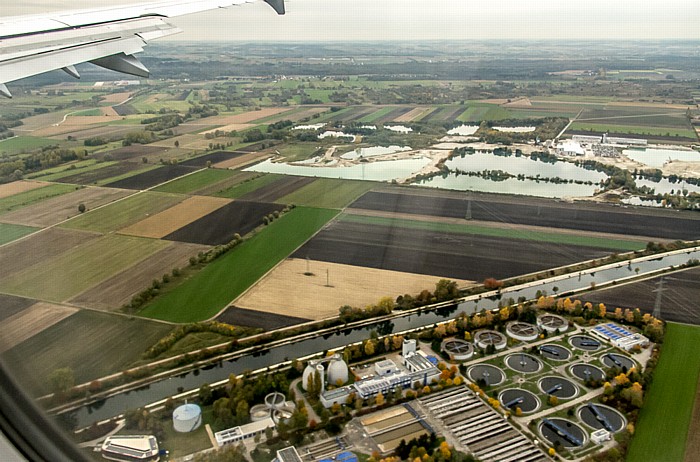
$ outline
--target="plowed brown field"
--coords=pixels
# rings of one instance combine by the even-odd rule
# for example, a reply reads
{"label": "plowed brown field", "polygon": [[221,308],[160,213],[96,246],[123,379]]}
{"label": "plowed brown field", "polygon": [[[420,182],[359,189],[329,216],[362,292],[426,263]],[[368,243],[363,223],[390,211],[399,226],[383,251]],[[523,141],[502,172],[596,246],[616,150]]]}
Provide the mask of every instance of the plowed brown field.
{"label": "plowed brown field", "polygon": [[77,309],[45,302],[39,302],[30,307],[3,321],[0,325],[0,352],[5,351],[48,328],[76,312]]}
{"label": "plowed brown field", "polygon": [[144,237],[155,238],[161,238],[203,217],[225,205],[231,202],[231,200],[217,197],[197,196],[193,196],[174,206],[162,212],[145,219],[120,231],[121,234],[127,234]]}

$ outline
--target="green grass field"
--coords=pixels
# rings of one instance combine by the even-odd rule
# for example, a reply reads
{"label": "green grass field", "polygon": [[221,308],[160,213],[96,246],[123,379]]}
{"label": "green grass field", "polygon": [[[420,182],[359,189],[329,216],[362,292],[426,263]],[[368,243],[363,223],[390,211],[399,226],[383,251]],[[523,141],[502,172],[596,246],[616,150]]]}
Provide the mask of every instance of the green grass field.
{"label": "green grass field", "polygon": [[340,220],[348,222],[426,230],[451,233],[472,234],[497,237],[521,239],[567,245],[608,248],[623,251],[638,250],[644,248],[645,243],[638,241],[580,236],[568,234],[535,232],[518,229],[507,229],[467,224],[458,224],[380,217],[376,217],[349,214],[341,216]]}
{"label": "green grass field", "polygon": [[697,136],[693,130],[684,128],[646,126],[632,125],[614,124],[579,122],[573,122],[568,130],[600,132],[601,133],[606,132],[618,134],[644,135],[655,136],[662,136],[679,137],[697,139]]}
{"label": "green grass field", "polygon": [[171,243],[164,241],[112,234],[89,242],[57,256],[35,264],[0,281],[0,291],[25,297],[58,302],[62,302],[97,284],[112,275],[144,259],[157,251],[167,247]]}
{"label": "green grass field", "polygon": [[0,245],[6,244],[29,234],[39,229],[39,228],[21,225],[2,223],[0,223]]}
{"label": "green grass field", "polygon": [[295,162],[305,160],[313,156],[313,154],[317,152],[318,148],[318,142],[313,142],[306,143],[301,142],[297,143],[290,143],[282,146],[277,149],[280,155],[284,156],[287,162]]}
{"label": "green grass field", "polygon": [[60,226],[68,228],[94,231],[104,233],[113,232],[160,212],[184,200],[185,196],[171,194],[151,192],[141,192],[101,208],[87,212]]}
{"label": "green grass field", "polygon": [[359,119],[359,122],[366,123],[370,123],[386,115],[395,109],[394,107],[384,107],[363,117]]}
{"label": "green grass field", "polygon": [[69,117],[72,116],[90,116],[94,117],[97,116],[101,116],[102,114],[101,110],[98,108],[94,108],[96,109],[88,109],[72,113]]}
{"label": "green grass field", "polygon": [[0,141],[0,153],[6,153],[8,154],[19,153],[24,150],[28,151],[46,146],[59,144],[60,143],[56,140],[45,138],[26,136],[19,136]]}
{"label": "green grass field", "polygon": [[200,272],[170,292],[166,293],[144,308],[139,314],[143,316],[175,322],[185,323],[205,320],[215,315],[282,260],[305,242],[338,213],[338,211],[314,208],[297,207],[251,238],[207,266]]}
{"label": "green grass field", "polygon": [[97,170],[119,163],[116,161],[109,161],[107,162],[103,162],[90,164],[85,166],[72,168],[68,167],[64,167],[63,169],[53,173],[37,178],[42,181],[54,181],[59,180],[63,178],[81,173]]}
{"label": "green grass field", "polygon": [[335,209],[342,209],[354,201],[363,194],[376,186],[376,183],[368,181],[358,181],[320,178],[294,192],[277,200],[278,203],[300,205],[312,207]]}
{"label": "green grass field", "polygon": [[700,357],[697,353],[697,346],[700,342],[700,327],[669,323],[667,328],[659,362],[654,373],[653,383],[647,394],[627,456],[627,462],[670,461],[683,462],[687,435],[690,425],[700,370]]}
{"label": "green grass field", "polygon": [[8,367],[17,377],[30,394],[37,396],[50,392],[46,378],[53,370],[63,367],[70,367],[75,373],[76,383],[83,383],[113,373],[122,371],[138,360],[145,350],[172,330],[172,326],[147,320],[116,315],[88,310],[81,310],[2,354],[2,359]]}
{"label": "green grass field", "polygon": [[225,169],[206,169],[165,184],[158,187],[153,190],[154,191],[169,193],[186,194],[199,190],[213,184],[224,180],[236,174],[234,171]]}
{"label": "green grass field", "polygon": [[281,175],[273,174],[262,174],[261,176],[244,182],[227,189],[215,193],[214,196],[235,199],[261,188],[281,178]]}
{"label": "green grass field", "polygon": [[473,105],[471,103],[469,106],[462,114],[458,116],[456,120],[466,122],[475,122],[505,119],[511,117],[510,111],[497,105],[491,104],[477,103]]}
{"label": "green grass field", "polygon": [[33,204],[40,201],[76,190],[79,188],[73,185],[61,184],[54,184],[24,192],[0,199],[0,214]]}

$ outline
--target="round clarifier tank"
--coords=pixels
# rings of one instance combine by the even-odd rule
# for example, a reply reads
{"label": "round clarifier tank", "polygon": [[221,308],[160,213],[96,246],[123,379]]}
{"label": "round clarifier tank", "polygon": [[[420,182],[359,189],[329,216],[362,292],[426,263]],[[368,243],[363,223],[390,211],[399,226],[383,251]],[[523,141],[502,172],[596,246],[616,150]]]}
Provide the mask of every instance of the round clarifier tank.
{"label": "round clarifier tank", "polygon": [[576,377],[585,382],[585,381],[590,379],[599,380],[605,380],[605,374],[603,370],[595,366],[588,364],[583,363],[579,363],[571,366],[570,371]]}
{"label": "round clarifier tank", "polygon": [[624,429],[627,423],[625,417],[618,411],[608,406],[600,404],[589,403],[578,408],[577,413],[579,418],[583,423],[596,430],[603,429],[616,433]]}
{"label": "round clarifier tank", "polygon": [[542,367],[542,362],[529,354],[521,353],[515,353],[506,357],[505,362],[508,367],[516,372],[525,373],[534,373],[539,371]]}
{"label": "round clarifier tank", "polygon": [[507,340],[505,336],[499,332],[494,330],[481,330],[474,333],[474,341],[475,345],[479,348],[485,349],[490,346],[494,346],[496,350],[504,349],[507,345]]}
{"label": "round clarifier tank", "polygon": [[624,355],[612,353],[607,353],[601,356],[601,361],[606,367],[611,368],[616,368],[620,369],[625,372],[629,371],[632,368],[636,365],[634,361],[630,358]]}
{"label": "round clarifier tank", "polygon": [[551,334],[557,333],[557,331],[561,333],[566,331],[568,328],[568,321],[564,318],[560,316],[553,314],[548,313],[542,315],[537,318],[537,326],[541,329],[546,331]]}
{"label": "round clarifier tank", "polygon": [[175,409],[173,413],[173,424],[175,432],[186,433],[196,430],[200,426],[202,421],[201,408],[195,404],[185,404]]}
{"label": "round clarifier tank", "polygon": [[468,377],[474,382],[478,383],[482,382],[484,385],[489,386],[497,385],[501,383],[505,380],[505,374],[501,369],[495,366],[487,364],[477,364],[469,368],[467,372]]}
{"label": "round clarifier tank", "polygon": [[540,354],[540,356],[546,359],[557,361],[565,361],[571,358],[572,355],[570,350],[560,345],[554,344],[546,344],[538,347]]}
{"label": "round clarifier tank", "polygon": [[602,346],[600,341],[592,337],[584,335],[577,335],[570,337],[569,342],[574,348],[585,351],[595,351],[601,348]]}
{"label": "round clarifier tank", "polygon": [[472,344],[465,340],[455,338],[444,341],[441,347],[443,351],[449,355],[451,360],[456,361],[462,361],[470,359],[474,352],[474,348]]}
{"label": "round clarifier tank", "polygon": [[578,388],[575,383],[570,380],[563,377],[555,376],[548,376],[540,379],[538,382],[538,388],[544,393],[550,396],[554,396],[560,399],[570,399],[575,397],[578,393]]}
{"label": "round clarifier tank", "polygon": [[584,446],[587,442],[587,438],[585,430],[577,424],[567,419],[559,418],[543,419],[538,428],[542,436],[553,445],[557,443],[561,444],[564,448],[576,448]]}
{"label": "round clarifier tank", "polygon": [[519,321],[515,321],[507,324],[506,329],[507,334],[512,338],[519,341],[528,342],[533,341],[537,339],[539,335],[539,330],[535,325],[524,322]]}
{"label": "round clarifier tank", "polygon": [[250,408],[250,416],[252,421],[255,422],[263,420],[269,418],[271,414],[271,410],[267,405],[263,404],[256,404]]}
{"label": "round clarifier tank", "polygon": [[502,406],[506,409],[513,411],[518,408],[525,414],[536,411],[540,406],[540,401],[535,394],[527,390],[511,388],[503,391],[499,394],[498,398]]}

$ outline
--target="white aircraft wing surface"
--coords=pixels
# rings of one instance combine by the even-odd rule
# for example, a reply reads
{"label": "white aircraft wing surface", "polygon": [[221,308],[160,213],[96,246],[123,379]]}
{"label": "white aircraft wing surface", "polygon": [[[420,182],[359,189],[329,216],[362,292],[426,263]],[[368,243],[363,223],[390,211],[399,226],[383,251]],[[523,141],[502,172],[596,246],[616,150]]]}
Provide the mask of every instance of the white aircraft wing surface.
{"label": "white aircraft wing surface", "polygon": [[[150,72],[133,55],[141,51],[148,41],[181,32],[178,28],[167,22],[166,18],[254,2],[258,0],[171,0],[150,3],[34,15],[0,18],[0,95],[12,97],[5,84],[23,78],[58,69],[62,69],[72,76],[79,78],[75,65],[86,61],[111,70],[148,78]],[[264,0],[279,14],[285,14],[284,0]]]}

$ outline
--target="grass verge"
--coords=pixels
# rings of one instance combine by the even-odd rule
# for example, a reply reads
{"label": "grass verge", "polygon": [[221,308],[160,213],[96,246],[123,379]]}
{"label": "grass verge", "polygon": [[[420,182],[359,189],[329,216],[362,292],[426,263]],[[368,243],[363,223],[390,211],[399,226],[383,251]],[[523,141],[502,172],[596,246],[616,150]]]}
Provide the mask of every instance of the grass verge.
{"label": "grass verge", "polygon": [[139,314],[147,317],[182,323],[195,322],[209,319],[242,293],[251,285],[312,236],[326,223],[336,215],[338,211],[314,208],[297,207],[274,222],[262,231],[213,262],[182,284],[145,307]]}

